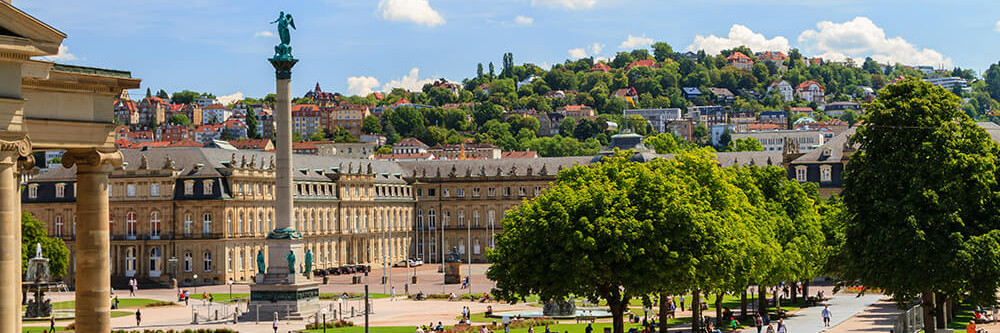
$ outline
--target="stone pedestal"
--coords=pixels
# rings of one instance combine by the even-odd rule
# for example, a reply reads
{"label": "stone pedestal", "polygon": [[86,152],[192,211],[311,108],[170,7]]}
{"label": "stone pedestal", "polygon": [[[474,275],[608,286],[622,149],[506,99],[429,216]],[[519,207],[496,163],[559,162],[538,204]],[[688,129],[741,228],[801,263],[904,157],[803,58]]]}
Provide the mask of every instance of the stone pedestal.
{"label": "stone pedestal", "polygon": [[462,262],[447,262],[445,268],[445,284],[461,284],[463,276],[462,271]]}
{"label": "stone pedestal", "polygon": [[272,279],[288,280],[292,275],[268,274],[265,278],[265,284],[257,284],[251,285],[251,297],[249,311],[242,316],[241,320],[269,321],[274,319],[274,314],[278,312],[278,320],[301,320],[319,312],[319,284],[311,281],[307,281],[301,276],[291,279],[298,280],[297,283],[285,284],[268,284],[267,282],[277,282]]}

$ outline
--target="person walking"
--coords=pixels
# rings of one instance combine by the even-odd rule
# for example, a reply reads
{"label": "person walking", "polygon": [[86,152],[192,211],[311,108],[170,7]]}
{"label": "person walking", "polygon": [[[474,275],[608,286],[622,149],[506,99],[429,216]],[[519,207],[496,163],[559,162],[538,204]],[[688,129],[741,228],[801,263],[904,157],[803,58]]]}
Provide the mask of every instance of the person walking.
{"label": "person walking", "polygon": [[783,321],[783,319],[779,319],[778,322],[777,333],[787,333],[787,327]]}
{"label": "person walking", "polygon": [[763,321],[760,314],[756,313],[754,316],[754,324],[757,330],[757,333],[761,333],[761,331],[763,327]]}
{"label": "person walking", "polygon": [[588,323],[587,327],[585,329],[585,333],[591,333],[593,332],[593,328],[591,323]]}
{"label": "person walking", "polygon": [[139,309],[137,309],[135,313],[135,317],[137,324],[136,326],[139,327],[141,324],[141,313]]}
{"label": "person walking", "polygon": [[829,310],[829,305],[825,305],[821,313],[823,319],[824,325],[824,327],[829,327],[832,315],[832,313],[830,309]]}
{"label": "person walking", "polygon": [[274,332],[275,333],[277,333],[278,329],[278,320],[276,317],[273,321],[272,327]]}
{"label": "person walking", "polygon": [[49,332],[55,332],[55,321],[54,314],[50,314],[50,325]]}
{"label": "person walking", "polygon": [[685,298],[682,294],[679,298],[680,303],[680,307],[681,311],[685,311]]}
{"label": "person walking", "polygon": [[773,325],[774,324],[769,323],[766,330],[766,333],[775,333],[775,331]]}
{"label": "person walking", "polygon": [[395,301],[396,299],[396,290],[394,286],[392,287],[391,288],[391,301]]}

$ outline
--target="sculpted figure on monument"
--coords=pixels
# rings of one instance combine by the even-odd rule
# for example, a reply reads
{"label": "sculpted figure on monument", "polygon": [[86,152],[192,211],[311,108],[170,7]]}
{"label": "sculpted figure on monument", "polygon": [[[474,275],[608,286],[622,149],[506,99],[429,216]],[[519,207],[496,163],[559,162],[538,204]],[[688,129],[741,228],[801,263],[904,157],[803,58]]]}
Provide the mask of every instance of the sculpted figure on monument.
{"label": "sculpted figure on monument", "polygon": [[260,251],[259,249],[256,259],[257,263],[258,273],[262,274],[266,273],[265,259],[261,249]]}
{"label": "sculpted figure on monument", "polygon": [[278,27],[278,33],[280,38],[281,44],[275,46],[275,58],[291,58],[290,33],[289,26],[294,29],[296,28],[291,14],[285,14],[284,12],[280,12],[279,16],[275,21],[271,22],[272,24],[277,23]]}
{"label": "sculpted figure on monument", "polygon": [[295,266],[296,258],[294,252],[290,250],[288,255],[286,255],[286,259],[288,263],[289,274],[294,274],[295,272]]}
{"label": "sculpted figure on monument", "polygon": [[305,269],[303,273],[308,274],[312,271],[313,256],[311,250],[312,249],[307,249],[306,253],[305,254]]}

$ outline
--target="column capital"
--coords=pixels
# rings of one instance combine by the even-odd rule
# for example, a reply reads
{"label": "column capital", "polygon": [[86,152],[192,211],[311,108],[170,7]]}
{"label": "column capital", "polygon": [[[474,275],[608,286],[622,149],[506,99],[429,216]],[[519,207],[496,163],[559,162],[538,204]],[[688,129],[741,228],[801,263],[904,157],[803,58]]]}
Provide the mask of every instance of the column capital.
{"label": "column capital", "polygon": [[6,135],[0,135],[0,152],[14,152],[19,157],[26,157],[31,155],[32,147],[31,141],[27,133],[22,134]]}
{"label": "column capital", "polygon": [[122,167],[124,159],[122,154],[118,150],[109,152],[96,149],[75,149],[66,152],[62,157],[62,167],[69,168],[75,165],[79,167],[99,167],[107,165],[117,168]]}

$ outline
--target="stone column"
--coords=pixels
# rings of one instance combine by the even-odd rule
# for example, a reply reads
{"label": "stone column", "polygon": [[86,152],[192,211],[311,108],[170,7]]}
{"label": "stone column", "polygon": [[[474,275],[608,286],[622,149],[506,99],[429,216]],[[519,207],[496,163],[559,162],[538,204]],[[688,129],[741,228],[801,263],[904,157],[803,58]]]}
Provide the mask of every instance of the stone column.
{"label": "stone column", "polygon": [[82,332],[110,332],[112,327],[110,321],[110,254],[109,201],[107,189],[109,175],[113,168],[122,166],[123,158],[120,152],[104,152],[94,149],[70,150],[62,156],[62,165],[67,168],[75,165],[77,169],[77,198],[76,205],[78,230],[76,238],[75,285],[75,298],[76,330]]}
{"label": "stone column", "polygon": [[31,167],[33,160],[30,155],[31,149],[31,143],[26,134],[21,133],[17,134],[8,132],[0,134],[0,332],[21,332],[21,277],[22,267],[21,256],[21,200],[18,175],[20,167]]}
{"label": "stone column", "polygon": [[[287,275],[289,271],[288,263],[286,257],[291,250],[296,256],[296,267],[304,263],[304,254],[302,242],[293,223],[294,210],[293,205],[292,127],[290,90],[291,68],[297,63],[297,59],[289,58],[273,58],[269,59],[276,72],[276,102],[274,116],[276,122],[274,132],[276,143],[275,147],[276,167],[275,174],[276,178],[275,189],[276,208],[275,213],[275,233],[289,235],[284,237],[276,237],[268,236],[268,273]],[[304,224],[306,219],[301,219],[298,224]],[[277,232],[284,230],[291,232]]]}

